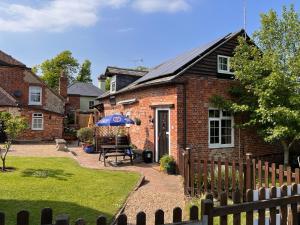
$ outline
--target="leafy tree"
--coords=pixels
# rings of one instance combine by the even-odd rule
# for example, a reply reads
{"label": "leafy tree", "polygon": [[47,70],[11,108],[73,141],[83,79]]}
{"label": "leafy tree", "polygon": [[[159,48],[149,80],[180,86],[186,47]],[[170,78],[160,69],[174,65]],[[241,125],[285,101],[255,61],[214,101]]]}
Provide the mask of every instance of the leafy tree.
{"label": "leafy tree", "polygon": [[91,62],[89,60],[85,60],[82,64],[80,68],[80,70],[76,78],[77,81],[82,82],[92,82],[91,75]]}
{"label": "leafy tree", "polygon": [[6,112],[0,112],[0,121],[4,123],[5,132],[8,138],[8,139],[5,143],[3,148],[0,147],[0,155],[2,162],[2,171],[6,171],[6,158],[12,144],[12,141],[16,139],[28,126],[28,122],[27,121],[24,117],[17,116],[13,116],[10,114]]}
{"label": "leafy tree", "polygon": [[134,68],[134,69],[142,71],[147,71],[150,69],[148,67],[142,66],[138,66]]}
{"label": "leafy tree", "polygon": [[299,14],[295,11],[293,5],[288,9],[284,6],[282,15],[278,16],[276,12],[272,10],[267,13],[261,15],[261,28],[254,33],[253,41],[256,45],[244,38],[239,38],[239,44],[235,50],[235,54],[231,61],[231,65],[235,72],[235,77],[240,83],[229,90],[234,100],[226,100],[219,96],[214,96],[211,100],[213,104],[219,107],[223,107],[246,116],[246,119],[239,124],[242,126],[251,126],[257,128],[259,134],[263,137],[266,142],[280,142],[284,151],[284,163],[288,165],[289,156],[289,152],[294,143],[300,139],[300,96],[299,92],[300,88],[299,80],[300,72],[300,25]]}
{"label": "leafy tree", "polygon": [[33,71],[40,71],[41,73],[41,78],[45,81],[48,86],[56,90],[58,89],[59,83],[59,79],[60,75],[63,70],[67,73],[70,84],[74,79],[74,77],[78,70],[79,65],[77,59],[75,59],[72,55],[71,51],[67,50],[58,54],[58,55],[51,59],[49,59],[45,61],[39,65],[33,68]]}

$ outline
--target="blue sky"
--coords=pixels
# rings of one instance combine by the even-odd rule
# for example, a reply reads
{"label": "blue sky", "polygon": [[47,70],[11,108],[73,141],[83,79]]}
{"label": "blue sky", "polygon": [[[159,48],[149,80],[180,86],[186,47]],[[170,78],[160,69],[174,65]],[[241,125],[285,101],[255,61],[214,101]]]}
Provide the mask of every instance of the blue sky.
{"label": "blue sky", "polygon": [[[63,50],[71,50],[75,58],[81,62],[85,59],[91,60],[94,83],[96,83],[96,77],[103,72],[106,66],[134,67],[141,65],[152,67],[185,51],[211,41],[230,32],[237,31],[243,27],[243,0],[100,0],[0,0],[0,49],[18,59],[30,67],[40,63],[46,59],[51,58]],[[297,1],[269,0],[247,0],[247,32],[251,35],[260,25],[260,13],[273,9],[280,12],[283,5],[295,4],[296,10],[300,10]]]}

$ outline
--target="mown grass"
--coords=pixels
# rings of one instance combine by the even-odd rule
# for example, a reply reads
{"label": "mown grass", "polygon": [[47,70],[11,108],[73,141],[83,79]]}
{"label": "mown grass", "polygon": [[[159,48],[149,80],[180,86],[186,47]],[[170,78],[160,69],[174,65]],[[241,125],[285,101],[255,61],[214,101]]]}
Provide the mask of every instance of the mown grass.
{"label": "mown grass", "polygon": [[6,213],[6,225],[14,225],[16,222],[16,215],[18,211],[25,209],[30,212],[30,224],[39,224],[41,208],[50,207],[54,210],[54,216],[62,213],[70,215],[72,223],[78,218],[84,218],[90,224],[94,224],[98,215],[105,215],[110,220],[124,202],[126,198],[137,182],[139,178],[139,174],[135,173],[98,170],[89,169],[80,167],[74,160],[67,158],[48,158],[26,157],[9,157],[7,160],[7,166],[16,168],[10,172],[0,172],[0,211]]}

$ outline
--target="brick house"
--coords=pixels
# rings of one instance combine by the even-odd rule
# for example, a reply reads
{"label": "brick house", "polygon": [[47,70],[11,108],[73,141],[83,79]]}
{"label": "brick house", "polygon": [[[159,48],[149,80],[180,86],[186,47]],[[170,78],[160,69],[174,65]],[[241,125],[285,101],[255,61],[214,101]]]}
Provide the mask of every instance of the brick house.
{"label": "brick house", "polygon": [[4,52],[0,51],[0,111],[6,111],[16,115],[24,116],[28,119],[29,127],[19,139],[21,140],[28,141],[53,140],[55,138],[61,138],[63,131],[63,123],[65,108],[65,102],[64,97],[66,97],[67,83],[67,79],[64,75],[60,79],[60,95],[55,92],[46,86],[44,82],[25,65]]}
{"label": "brick house", "polygon": [[277,147],[265,143],[261,138],[257,136],[254,130],[248,129],[239,129],[234,127],[234,121],[237,120],[230,112],[214,108],[210,103],[210,97],[216,94],[229,98],[227,90],[230,86],[235,84],[234,76],[230,68],[230,59],[237,44],[237,37],[246,34],[242,31],[231,33],[208,44],[194,49],[167,61],[153,68],[147,73],[119,90],[118,85],[103,95],[99,99],[103,105],[105,115],[120,112],[132,118],[140,118],[141,126],[133,125],[129,130],[131,142],[141,149],[148,149],[153,150],[155,161],[158,161],[163,154],[173,155],[179,164],[182,149],[189,147],[203,157],[226,157],[243,158],[248,152],[259,158],[275,156],[281,153]]}
{"label": "brick house", "polygon": [[94,114],[95,110],[94,105],[98,105],[98,100],[95,99],[101,95],[105,92],[91,83],[75,82],[69,86],[67,90],[67,99],[66,110],[67,114],[70,119],[69,122],[77,127],[86,127],[88,122],[89,115],[92,113]]}

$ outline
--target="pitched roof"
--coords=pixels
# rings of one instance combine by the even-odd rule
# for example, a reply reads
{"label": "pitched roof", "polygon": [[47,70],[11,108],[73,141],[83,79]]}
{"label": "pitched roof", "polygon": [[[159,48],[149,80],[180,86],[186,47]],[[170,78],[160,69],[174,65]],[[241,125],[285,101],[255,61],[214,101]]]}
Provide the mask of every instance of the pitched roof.
{"label": "pitched roof", "polygon": [[6,53],[0,50],[0,64],[4,65],[13,66],[18,66],[25,67],[25,64],[22,63]]}
{"label": "pitched roof", "polygon": [[68,95],[75,95],[86,96],[97,97],[103,94],[105,92],[95,86],[91,83],[75,82],[69,86],[67,91]]}
{"label": "pitched roof", "polygon": [[8,93],[1,87],[0,88],[0,106],[17,106],[16,99],[13,97]]}
{"label": "pitched roof", "polygon": [[196,58],[201,56],[211,49],[219,44],[224,42],[230,39],[240,33],[244,31],[240,29],[240,31],[232,33],[230,33],[209,43],[199,47],[193,49],[167,61],[155,67],[151,70],[144,76],[138,80],[137,79],[137,83],[141,83],[150,80],[163,76],[170,75],[175,73],[186,66],[192,61]]}
{"label": "pitched roof", "polygon": [[105,72],[106,75],[108,76],[112,76],[117,74],[120,75],[127,75],[140,77],[149,72],[145,70],[140,70],[124,68],[108,66]]}
{"label": "pitched roof", "polygon": [[[230,33],[209,43],[184,53],[157,66],[152,69],[142,77],[137,80],[126,87],[114,93],[114,95],[124,92],[136,89],[141,87],[170,82],[188,68],[192,66],[194,63],[199,61],[209,53],[232,38],[245,33],[243,29],[237,32]],[[106,93],[98,99],[104,98],[110,95],[109,93]]]}

